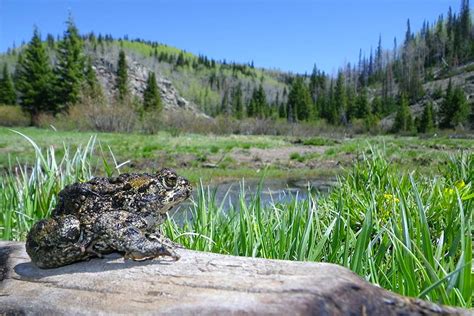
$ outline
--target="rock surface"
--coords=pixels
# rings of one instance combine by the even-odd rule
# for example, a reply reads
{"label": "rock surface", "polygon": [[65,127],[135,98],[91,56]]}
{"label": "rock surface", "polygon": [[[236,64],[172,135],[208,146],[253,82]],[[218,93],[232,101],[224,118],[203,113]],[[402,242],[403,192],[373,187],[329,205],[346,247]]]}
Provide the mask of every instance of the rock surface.
{"label": "rock surface", "polygon": [[443,307],[420,300],[405,298],[371,285],[346,269],[333,264],[281,261],[228,256],[178,249],[182,259],[175,263],[167,259],[136,262],[125,260],[117,254],[55,269],[41,270],[32,265],[24,249],[24,244],[15,242],[0,242],[0,315],[19,314],[158,314],[162,315],[221,314],[344,315],[470,315],[472,311]]}
{"label": "rock surface", "polygon": [[[188,111],[197,115],[206,116],[197,109],[196,105],[181,97],[173,85],[172,82],[158,75],[157,82],[165,110],[176,110],[178,109]],[[116,83],[117,78],[116,71],[116,61],[112,62],[104,58],[98,58],[94,63],[93,68],[95,69],[98,79],[102,86],[108,98],[112,99],[117,92]],[[149,70],[137,61],[128,56],[127,58],[128,74],[128,88],[132,95],[141,99],[146,86]]]}

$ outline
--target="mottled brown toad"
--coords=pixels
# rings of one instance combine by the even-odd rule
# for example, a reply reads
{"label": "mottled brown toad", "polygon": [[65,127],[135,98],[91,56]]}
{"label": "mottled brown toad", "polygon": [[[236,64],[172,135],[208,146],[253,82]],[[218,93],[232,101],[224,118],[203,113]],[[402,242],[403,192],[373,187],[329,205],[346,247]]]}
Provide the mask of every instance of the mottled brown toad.
{"label": "mottled brown toad", "polygon": [[84,183],[75,183],[64,188],[59,194],[59,199],[50,219],[41,220],[34,225],[27,236],[26,249],[33,262],[40,268],[53,268],[116,251],[124,253],[126,258],[141,260],[162,256],[170,256],[176,260],[180,258],[173,249],[173,243],[162,234],[159,227],[170,209],[190,196],[192,188],[187,180],[169,169],[163,169],[155,174],[123,174],[115,178],[96,178]]}

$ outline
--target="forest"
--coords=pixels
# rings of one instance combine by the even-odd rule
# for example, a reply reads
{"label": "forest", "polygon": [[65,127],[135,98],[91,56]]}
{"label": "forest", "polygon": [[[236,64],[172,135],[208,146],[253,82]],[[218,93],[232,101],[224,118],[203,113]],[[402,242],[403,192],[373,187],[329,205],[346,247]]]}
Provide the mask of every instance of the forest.
{"label": "forest", "polygon": [[[335,77],[325,73],[315,66],[310,74],[297,74],[255,68],[252,61],[246,64],[215,60],[202,55],[196,55],[158,43],[126,37],[115,39],[110,35],[80,34],[71,15],[67,21],[67,28],[61,38],[48,33],[44,41],[38,28],[34,28],[31,40],[18,47],[13,47],[0,57],[3,67],[0,83],[0,105],[18,105],[29,118],[28,125],[41,125],[40,117],[44,114],[54,117],[68,114],[71,108],[79,104],[92,103],[106,107],[112,104],[126,109],[124,115],[133,115],[138,123],[151,113],[159,120],[164,106],[157,83],[157,76],[169,75],[179,92],[210,118],[230,118],[236,121],[267,122],[304,123],[308,126],[332,126],[345,129],[357,126],[364,132],[431,133],[438,129],[471,129],[474,123],[469,91],[457,81],[425,92],[424,83],[456,76],[460,66],[466,66],[462,71],[471,72],[470,62],[474,61],[474,35],[469,1],[463,0],[458,15],[450,7],[446,16],[441,15],[432,23],[425,21],[421,30],[415,34],[407,21],[405,37],[400,45],[394,38],[392,50],[384,48],[380,36],[376,49],[367,56],[361,49],[358,62],[342,66]],[[139,95],[130,91],[127,60],[138,53],[148,62],[158,67],[148,67],[146,86]],[[110,92],[98,79],[96,61],[118,49],[118,60],[112,67],[117,78]],[[18,110],[9,107],[2,107],[4,125],[14,125]],[[381,128],[381,121],[390,117],[390,125]]]}

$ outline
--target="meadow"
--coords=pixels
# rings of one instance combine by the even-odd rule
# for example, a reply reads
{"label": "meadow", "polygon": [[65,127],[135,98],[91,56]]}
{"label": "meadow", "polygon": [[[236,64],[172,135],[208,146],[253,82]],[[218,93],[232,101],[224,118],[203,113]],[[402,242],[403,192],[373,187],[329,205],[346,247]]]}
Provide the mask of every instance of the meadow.
{"label": "meadow", "polygon": [[[97,133],[95,152],[90,162],[94,175],[103,175],[102,164],[104,160],[123,164],[120,169],[123,172],[133,171],[150,172],[161,167],[172,167],[196,184],[201,180],[205,183],[218,183],[223,180],[253,177],[259,178],[264,173],[267,178],[304,178],[309,179],[319,176],[333,176],[343,173],[368,150],[370,145],[382,148],[390,163],[405,171],[415,170],[428,174],[435,175],[440,167],[446,163],[446,155],[462,150],[474,151],[474,143],[472,139],[457,139],[444,136],[427,138],[413,137],[400,137],[392,135],[347,137],[340,135],[324,137],[302,137],[255,135],[213,135],[191,134],[174,135],[166,132],[150,135],[135,133]],[[91,132],[63,131],[25,127],[17,128],[15,130],[32,138],[37,145],[42,148],[53,147],[57,158],[62,158],[67,150],[74,150],[87,143],[91,136]],[[36,156],[31,144],[18,134],[5,127],[0,127],[0,170],[9,169],[11,165],[33,163]]]}
{"label": "meadow", "polygon": [[[1,171],[0,176],[0,239],[23,240],[32,224],[39,219],[48,217],[56,202],[56,195],[65,185],[77,181],[85,181],[96,175],[111,175],[130,170],[151,171],[159,163],[166,162],[196,183],[198,194],[188,211],[187,221],[178,225],[170,216],[163,229],[169,237],[191,249],[236,255],[280,259],[330,262],[345,266],[372,283],[401,294],[456,306],[471,307],[473,290],[472,258],[474,158],[472,140],[381,136],[337,139],[252,136],[214,136],[188,135],[174,136],[163,133],[151,136],[130,134],[100,134],[95,136],[85,133],[63,132],[41,129],[24,128],[16,132],[0,128]],[[215,194],[206,184],[223,178],[260,177],[312,177],[311,172],[338,175],[337,184],[329,194],[319,194],[309,190],[306,199],[293,198],[290,202],[262,204],[259,191],[250,192],[251,200],[245,199],[245,186],[241,185],[241,198],[232,205],[216,199]],[[228,160],[226,164],[220,164],[236,150],[250,151],[254,148],[271,149],[292,148],[285,162],[264,164],[265,159],[248,161]],[[192,155],[187,165],[179,165],[172,157]],[[295,149],[308,147],[318,149],[295,154]],[[315,161],[327,169],[323,171],[314,166]],[[167,155],[167,160],[159,160],[159,155]],[[262,166],[261,172],[254,164]]]}

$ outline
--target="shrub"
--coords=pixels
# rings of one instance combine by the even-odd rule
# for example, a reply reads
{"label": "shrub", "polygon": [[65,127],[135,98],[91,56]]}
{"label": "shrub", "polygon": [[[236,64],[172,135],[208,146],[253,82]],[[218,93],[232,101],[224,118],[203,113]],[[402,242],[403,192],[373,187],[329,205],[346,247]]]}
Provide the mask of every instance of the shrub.
{"label": "shrub", "polygon": [[30,123],[30,119],[28,115],[22,111],[21,107],[18,106],[0,105],[0,125],[5,126],[13,127],[14,126],[28,126]]}

